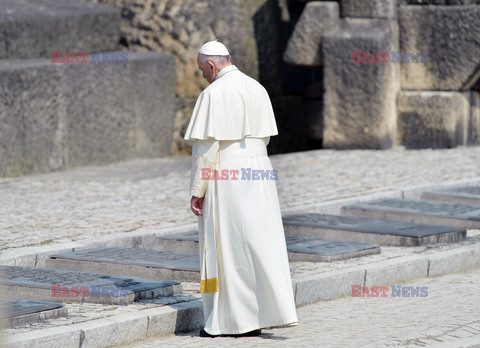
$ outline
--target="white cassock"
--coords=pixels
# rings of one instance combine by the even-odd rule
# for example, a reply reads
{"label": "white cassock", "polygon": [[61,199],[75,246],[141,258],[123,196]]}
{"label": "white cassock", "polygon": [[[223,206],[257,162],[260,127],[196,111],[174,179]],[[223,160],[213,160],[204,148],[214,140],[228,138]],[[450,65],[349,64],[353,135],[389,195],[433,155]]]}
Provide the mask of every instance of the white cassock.
{"label": "white cassock", "polygon": [[204,198],[202,214],[198,221],[199,228],[201,284],[205,321],[205,331],[212,335],[225,334],[239,334],[262,328],[293,326],[297,324],[297,318],[283,227],[276,186],[278,172],[273,170],[266,149],[270,136],[278,134],[272,107],[267,92],[258,82],[244,74],[232,65],[221,70],[213,83],[202,92],[198,99],[184,139],[193,140],[192,167],[190,195]]}

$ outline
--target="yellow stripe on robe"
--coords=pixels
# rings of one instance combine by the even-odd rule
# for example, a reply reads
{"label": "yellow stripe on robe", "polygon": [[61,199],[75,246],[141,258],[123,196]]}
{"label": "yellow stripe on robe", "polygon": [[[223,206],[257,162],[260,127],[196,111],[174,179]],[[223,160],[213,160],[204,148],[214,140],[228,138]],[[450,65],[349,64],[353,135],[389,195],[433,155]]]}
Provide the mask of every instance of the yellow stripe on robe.
{"label": "yellow stripe on robe", "polygon": [[217,292],[218,290],[218,278],[211,278],[209,279],[202,279],[200,283],[200,292],[203,293],[210,293]]}

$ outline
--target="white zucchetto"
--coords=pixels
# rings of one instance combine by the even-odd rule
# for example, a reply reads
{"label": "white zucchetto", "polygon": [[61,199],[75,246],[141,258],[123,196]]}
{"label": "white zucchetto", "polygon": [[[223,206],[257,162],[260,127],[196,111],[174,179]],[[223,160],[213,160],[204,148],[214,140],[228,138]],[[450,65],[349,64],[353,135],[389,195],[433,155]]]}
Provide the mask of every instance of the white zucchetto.
{"label": "white zucchetto", "polygon": [[229,52],[225,45],[224,45],[216,40],[215,41],[211,41],[206,43],[200,48],[199,53],[200,54],[214,56],[228,56]]}

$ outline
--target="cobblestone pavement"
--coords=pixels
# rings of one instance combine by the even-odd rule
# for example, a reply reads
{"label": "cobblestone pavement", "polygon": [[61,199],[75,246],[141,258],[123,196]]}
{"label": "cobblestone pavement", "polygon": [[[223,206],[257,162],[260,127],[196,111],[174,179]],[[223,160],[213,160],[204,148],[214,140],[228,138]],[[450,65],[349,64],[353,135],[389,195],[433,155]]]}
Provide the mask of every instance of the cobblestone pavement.
{"label": "cobblestone pavement", "polygon": [[[157,159],[134,160],[105,166],[87,167],[60,172],[14,178],[0,178],[0,251],[14,248],[56,244],[124,232],[157,229],[193,223],[197,221],[189,209],[188,189],[190,161],[189,157],[168,157]],[[410,151],[400,148],[384,151],[355,150],[351,151],[321,150],[272,156],[273,167],[279,170],[278,190],[282,209],[290,208],[345,198],[416,186],[436,184],[480,177],[480,147],[460,147],[455,149]]]}
{"label": "cobblestone pavement", "polygon": [[[139,348],[158,347],[296,347],[389,347],[393,346],[412,347],[430,346],[446,342],[447,347],[470,346],[480,346],[480,303],[478,293],[478,284],[480,284],[480,269],[475,269],[468,272],[447,275],[440,277],[424,279],[397,285],[417,287],[428,287],[428,297],[392,297],[391,287],[387,297],[347,297],[317,303],[298,308],[299,327],[263,331],[262,336],[247,338],[199,338],[197,332],[163,337],[149,341],[126,346]],[[469,345],[458,344],[469,338]]]}

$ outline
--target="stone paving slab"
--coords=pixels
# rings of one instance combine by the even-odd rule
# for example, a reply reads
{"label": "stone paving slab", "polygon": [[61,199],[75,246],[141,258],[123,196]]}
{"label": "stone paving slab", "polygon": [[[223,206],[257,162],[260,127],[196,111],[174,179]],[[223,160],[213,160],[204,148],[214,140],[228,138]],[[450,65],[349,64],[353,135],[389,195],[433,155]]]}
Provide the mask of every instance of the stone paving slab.
{"label": "stone paving slab", "polygon": [[60,302],[88,302],[99,303],[128,304],[141,299],[165,296],[171,296],[181,291],[179,282],[137,277],[114,276],[102,273],[94,273],[10,266],[0,266],[1,281],[0,288],[4,296],[32,300]]}
{"label": "stone paving slab", "polygon": [[54,319],[67,316],[68,312],[67,308],[62,304],[50,302],[37,301],[9,298],[0,298],[0,317],[1,327],[12,327],[29,324],[47,319]]}
{"label": "stone paving slab", "polygon": [[370,243],[377,243],[381,245],[414,246],[423,245],[431,243],[455,242],[465,239],[467,230],[463,229],[441,226],[418,224],[388,220],[381,220],[348,216],[343,216],[323,214],[311,214],[305,214],[287,215],[283,217],[283,221],[286,234],[297,236],[306,236],[327,239],[332,239]]}
{"label": "stone paving slab", "polygon": [[[305,261],[328,262],[373,254],[380,253],[380,248],[378,244],[353,242],[323,239],[301,236],[286,236],[286,240],[288,255],[290,261]],[[198,253],[198,231],[189,232],[160,236],[156,238],[153,248],[163,250],[172,250],[180,252],[193,252]]]}
{"label": "stone paving slab", "polygon": [[163,251],[143,249],[125,248],[106,248],[95,248],[54,255],[51,256],[46,262],[46,266],[52,268],[88,272],[103,272],[111,274],[120,274],[134,276],[139,276],[160,279],[188,280],[199,281],[199,255],[167,251]]}
{"label": "stone paving slab", "polygon": [[342,214],[360,217],[387,219],[409,222],[444,225],[462,228],[480,228],[480,206],[476,206],[463,204],[455,204],[408,200],[402,199],[385,199],[344,206],[342,209]]}
{"label": "stone paving slab", "polygon": [[459,204],[480,205],[480,186],[464,186],[462,187],[456,187],[449,189],[439,190],[427,192],[424,192],[421,197],[424,200],[434,201],[439,202],[454,203]]}

